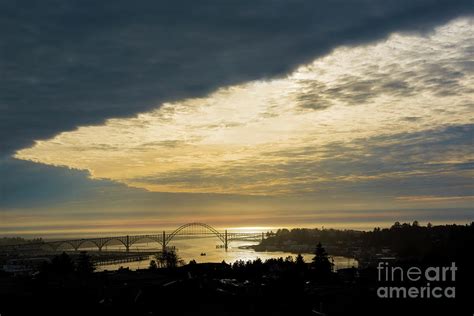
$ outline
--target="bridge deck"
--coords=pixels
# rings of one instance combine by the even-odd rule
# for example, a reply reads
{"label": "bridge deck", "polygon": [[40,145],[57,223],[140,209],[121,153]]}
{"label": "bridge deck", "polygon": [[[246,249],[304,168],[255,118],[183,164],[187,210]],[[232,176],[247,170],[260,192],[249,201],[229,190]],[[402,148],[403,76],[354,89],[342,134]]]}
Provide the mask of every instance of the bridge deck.
{"label": "bridge deck", "polygon": [[175,230],[169,233],[163,231],[159,234],[129,235],[102,237],[89,238],[65,240],[49,241],[38,243],[29,243],[13,245],[1,246],[0,250],[5,251],[11,251],[15,250],[22,251],[43,249],[48,247],[52,250],[56,251],[60,247],[69,246],[77,251],[86,244],[93,244],[100,252],[104,246],[113,241],[122,244],[127,250],[134,244],[146,242],[151,240],[160,243],[164,252],[168,244],[174,239],[187,239],[213,237],[217,237],[223,244],[223,248],[227,249],[230,241],[260,241],[264,239],[264,233],[250,232],[238,232],[218,231],[209,225],[201,223],[189,223],[179,227]]}

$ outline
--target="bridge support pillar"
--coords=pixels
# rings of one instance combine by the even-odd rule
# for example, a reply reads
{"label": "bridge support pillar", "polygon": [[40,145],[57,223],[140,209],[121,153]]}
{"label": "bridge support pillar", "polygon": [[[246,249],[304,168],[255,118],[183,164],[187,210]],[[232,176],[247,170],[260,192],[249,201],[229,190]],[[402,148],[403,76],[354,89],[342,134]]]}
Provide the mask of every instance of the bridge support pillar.
{"label": "bridge support pillar", "polygon": [[164,254],[166,251],[166,233],[164,230],[162,233],[162,253]]}
{"label": "bridge support pillar", "polygon": [[126,243],[125,248],[126,246],[126,252],[129,252],[130,244],[130,239],[128,234],[126,237]]}
{"label": "bridge support pillar", "polygon": [[264,232],[261,233],[262,237],[261,235],[261,240],[263,243],[264,239]]}
{"label": "bridge support pillar", "polygon": [[226,252],[228,249],[228,237],[227,230],[225,230],[224,243],[224,247]]}

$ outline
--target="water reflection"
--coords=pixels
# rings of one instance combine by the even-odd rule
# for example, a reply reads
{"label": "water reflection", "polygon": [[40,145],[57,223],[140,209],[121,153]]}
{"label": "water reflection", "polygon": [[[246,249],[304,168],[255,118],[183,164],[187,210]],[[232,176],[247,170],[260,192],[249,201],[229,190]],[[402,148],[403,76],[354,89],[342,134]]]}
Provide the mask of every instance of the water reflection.
{"label": "water reflection", "polygon": [[[232,263],[238,260],[244,260],[242,261],[253,260],[259,258],[265,261],[266,259],[292,256],[296,258],[296,254],[285,252],[256,252],[250,248],[245,248],[246,246],[258,244],[257,242],[251,242],[237,241],[230,243],[227,253],[223,248],[216,248],[221,245],[218,240],[214,238],[199,238],[190,240],[173,240],[170,245],[176,247],[177,255],[187,264],[191,259],[199,263],[212,262],[221,262]],[[116,270],[122,266],[130,268],[132,270],[148,268],[149,260],[140,261],[127,263],[106,265],[97,267],[97,271],[110,270]],[[339,256],[333,256],[335,269],[348,268],[353,266],[357,267],[358,263],[355,259]],[[133,245],[130,250],[135,251],[153,250],[160,251],[162,246],[157,243],[151,242],[149,243],[142,243]],[[306,262],[311,262],[314,254],[302,254]],[[107,250],[124,250],[124,246],[109,246]]]}

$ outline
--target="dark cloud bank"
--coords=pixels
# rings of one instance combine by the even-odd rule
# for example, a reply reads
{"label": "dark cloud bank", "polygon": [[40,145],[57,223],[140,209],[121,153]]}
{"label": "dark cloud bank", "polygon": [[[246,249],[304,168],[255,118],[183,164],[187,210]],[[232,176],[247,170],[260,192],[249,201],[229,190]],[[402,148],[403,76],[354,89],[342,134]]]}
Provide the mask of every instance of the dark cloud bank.
{"label": "dark cloud bank", "polygon": [[368,0],[278,1],[274,0],[230,1],[141,1],[134,4],[127,0],[106,1],[84,0],[71,1],[57,0],[25,1],[7,0],[0,3],[0,153],[7,154],[31,144],[34,139],[48,138],[61,131],[70,130],[79,125],[98,124],[107,118],[133,115],[159,105],[161,102],[205,94],[220,86],[256,79],[282,75],[298,65],[309,61],[341,44],[355,44],[380,38],[393,31],[427,31],[435,25],[462,14],[473,12],[472,2],[461,0],[402,0],[384,1]]}
{"label": "dark cloud bank", "polygon": [[[5,0],[0,2],[0,143],[1,199],[4,206],[24,190],[24,198],[30,200],[34,194],[45,196],[63,194],[57,189],[73,183],[90,185],[93,181],[85,180],[85,174],[63,169],[40,166],[7,158],[16,150],[30,145],[36,139],[48,138],[62,131],[71,130],[80,125],[99,124],[106,118],[130,116],[157,106],[162,102],[206,94],[220,86],[281,75],[343,44],[356,44],[379,39],[394,31],[429,31],[434,26],[463,14],[472,14],[474,10],[470,0],[399,0],[385,1],[367,0],[279,1],[275,0],[229,1],[143,1],[49,0],[27,1]],[[28,190],[32,181],[38,181],[33,187],[42,189],[34,193]]]}

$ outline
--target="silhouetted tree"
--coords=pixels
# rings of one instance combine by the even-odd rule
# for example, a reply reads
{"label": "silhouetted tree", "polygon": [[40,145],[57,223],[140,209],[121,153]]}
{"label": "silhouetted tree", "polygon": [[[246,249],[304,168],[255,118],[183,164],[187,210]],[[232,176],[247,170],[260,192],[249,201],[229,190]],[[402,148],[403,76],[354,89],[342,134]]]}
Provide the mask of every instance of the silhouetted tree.
{"label": "silhouetted tree", "polygon": [[157,264],[160,268],[164,268],[166,265],[165,254],[160,252],[156,255],[155,256],[155,257]]}
{"label": "silhouetted tree", "polygon": [[165,257],[167,268],[173,268],[177,267],[179,259],[175,251],[167,251]]}
{"label": "silhouetted tree", "polygon": [[295,262],[297,266],[304,266],[305,264],[305,262],[303,256],[300,254],[298,254],[296,258]]}
{"label": "silhouetted tree", "polygon": [[298,254],[295,260],[295,268],[296,272],[300,273],[302,275],[306,272],[307,268],[307,266],[302,255],[300,254]]}
{"label": "silhouetted tree", "polygon": [[329,259],[329,257],[325,249],[320,242],[319,242],[316,247],[315,252],[315,257],[314,255],[313,260],[312,264],[317,274],[322,276],[327,275],[328,275],[332,272],[333,264]]}
{"label": "silhouetted tree", "polygon": [[175,251],[165,251],[165,252],[155,255],[156,260],[159,262],[161,267],[172,268],[176,268],[178,265],[178,263],[183,263],[183,262],[178,256]]}
{"label": "silhouetted tree", "polygon": [[74,272],[75,268],[75,265],[70,256],[64,252],[63,253],[53,258],[49,267],[49,268],[52,272],[56,272],[61,274],[65,274]]}
{"label": "silhouetted tree", "polygon": [[95,270],[95,266],[89,255],[84,251],[82,251],[79,256],[76,267],[76,271],[80,273],[87,274],[91,273]]}
{"label": "silhouetted tree", "polygon": [[151,260],[149,264],[149,269],[152,270],[156,270],[158,268],[157,264],[155,260]]}

